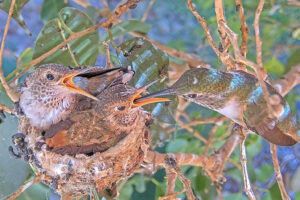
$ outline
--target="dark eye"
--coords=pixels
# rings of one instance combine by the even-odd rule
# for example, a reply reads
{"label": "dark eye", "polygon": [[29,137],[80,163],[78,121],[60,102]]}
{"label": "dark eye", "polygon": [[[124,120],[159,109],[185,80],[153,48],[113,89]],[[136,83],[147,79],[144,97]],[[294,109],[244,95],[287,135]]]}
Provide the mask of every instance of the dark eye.
{"label": "dark eye", "polygon": [[190,98],[194,98],[198,95],[194,94],[188,94],[188,97]]}
{"label": "dark eye", "polygon": [[117,109],[117,110],[121,111],[125,110],[126,107],[124,106],[120,106],[116,107]]}
{"label": "dark eye", "polygon": [[48,74],[47,72],[46,77],[48,80],[53,80],[54,78],[53,74],[49,73]]}

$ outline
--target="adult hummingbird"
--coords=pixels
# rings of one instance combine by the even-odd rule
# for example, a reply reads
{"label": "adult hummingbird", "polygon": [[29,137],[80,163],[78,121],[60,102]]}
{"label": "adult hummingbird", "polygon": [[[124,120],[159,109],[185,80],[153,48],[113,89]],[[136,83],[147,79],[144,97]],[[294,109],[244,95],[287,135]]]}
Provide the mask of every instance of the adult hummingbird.
{"label": "adult hummingbird", "polygon": [[268,92],[270,96],[276,95],[279,100],[279,105],[272,107],[278,116],[274,117],[270,117],[266,100],[265,100],[262,88],[259,83],[256,77],[243,71],[222,72],[212,68],[204,68],[200,67],[186,71],[174,84],[167,89],[145,96],[135,102],[142,101],[148,98],[158,97],[168,95],[178,95],[186,99],[218,112],[223,115],[224,115],[243,127],[248,129],[258,134],[270,142],[282,146],[288,146],[296,144],[299,140],[297,133],[299,130],[299,125],[288,104],[276,90],[269,84],[265,82]]}
{"label": "adult hummingbird", "polygon": [[50,126],[46,131],[44,136],[47,146],[54,152],[63,155],[74,155],[83,153],[86,154],[90,154],[98,152],[102,152],[116,145],[121,140],[129,134],[141,131],[141,127],[148,126],[151,118],[150,114],[143,110],[141,106],[156,102],[169,101],[167,98],[148,98],[144,101],[140,100],[137,104],[133,102],[141,97],[141,95],[152,83],[137,89],[122,83],[116,83],[104,89],[97,97],[101,101],[90,101],[90,107],[83,110],[77,110],[69,114],[68,118]]}
{"label": "adult hummingbird", "polygon": [[94,95],[96,95],[123,73],[127,69],[123,68],[104,69],[91,67],[80,69],[74,69],[58,64],[46,64],[35,69],[34,72],[29,75],[20,86],[20,94],[21,92],[19,103],[20,107],[27,118],[29,118],[31,125],[43,129],[47,129],[52,124],[54,124],[67,117],[75,108],[78,103],[83,97],[87,97],[99,101]]}

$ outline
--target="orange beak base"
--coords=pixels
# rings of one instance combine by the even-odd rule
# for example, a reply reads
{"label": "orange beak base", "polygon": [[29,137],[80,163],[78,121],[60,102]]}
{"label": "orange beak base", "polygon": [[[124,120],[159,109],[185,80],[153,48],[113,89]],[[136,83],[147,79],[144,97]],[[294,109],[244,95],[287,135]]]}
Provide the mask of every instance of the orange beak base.
{"label": "orange beak base", "polygon": [[67,89],[77,93],[85,96],[95,100],[98,101],[100,100],[96,97],[81,89],[75,86],[75,84],[74,84],[72,79],[76,76],[80,74],[81,72],[82,74],[82,71],[78,71],[80,72],[77,72],[65,75],[60,79],[60,84],[67,88]]}
{"label": "orange beak base", "polygon": [[143,87],[138,89],[137,90],[133,96],[132,101],[132,105],[137,106],[142,106],[153,103],[163,102],[170,101],[170,99],[166,98],[157,97],[149,98],[144,98],[140,94],[147,90],[146,89],[158,81],[155,81]]}

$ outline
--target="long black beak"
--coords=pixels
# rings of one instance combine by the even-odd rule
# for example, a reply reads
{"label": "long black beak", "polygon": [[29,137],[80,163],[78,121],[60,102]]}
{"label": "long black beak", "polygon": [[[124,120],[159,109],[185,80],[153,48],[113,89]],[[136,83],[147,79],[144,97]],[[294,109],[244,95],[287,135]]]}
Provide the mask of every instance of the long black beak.
{"label": "long black beak", "polygon": [[109,74],[111,72],[118,71],[118,70],[122,71],[124,69],[121,67],[114,68],[108,69],[103,69],[94,67],[92,68],[88,68],[83,70],[76,75],[77,76],[81,77],[90,78],[97,76],[99,76],[105,74]]}
{"label": "long black beak", "polygon": [[76,70],[74,72],[64,75],[60,80],[60,84],[67,88],[69,90],[88,97],[98,101],[99,99],[91,94],[76,86],[73,81],[73,78],[77,76],[87,78],[91,78],[97,76],[105,75],[115,71],[117,70],[121,70],[121,68],[104,69],[93,67],[89,68],[88,68]]}

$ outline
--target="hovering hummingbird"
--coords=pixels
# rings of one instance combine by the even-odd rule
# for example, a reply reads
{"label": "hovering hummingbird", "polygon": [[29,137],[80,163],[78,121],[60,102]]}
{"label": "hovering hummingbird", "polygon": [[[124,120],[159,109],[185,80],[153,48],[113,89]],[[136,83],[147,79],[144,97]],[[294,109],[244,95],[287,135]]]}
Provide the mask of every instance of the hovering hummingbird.
{"label": "hovering hummingbird", "polygon": [[47,129],[52,124],[54,124],[67,117],[75,108],[78,103],[83,97],[87,97],[99,101],[94,95],[98,94],[106,87],[127,70],[128,69],[122,68],[104,69],[91,67],[80,69],[74,69],[58,64],[47,64],[39,67],[24,80],[20,87],[20,94],[21,92],[19,103],[20,107],[27,118],[29,118],[31,125],[43,129]]}
{"label": "hovering hummingbird", "polygon": [[178,95],[183,97],[183,98],[201,105],[208,108],[216,111],[232,120],[243,127],[248,129],[256,133],[272,143],[283,146],[288,146],[296,144],[299,140],[297,133],[299,130],[299,125],[288,104],[276,90],[269,84],[265,82],[268,91],[270,95],[277,95],[279,99],[280,109],[276,110],[278,116],[274,117],[270,117],[266,100],[264,98],[263,91],[256,77],[243,71],[222,72],[211,68],[196,68],[187,71],[171,86],[167,89],[145,96],[134,102],[144,101],[148,98],[159,97],[167,95]]}

